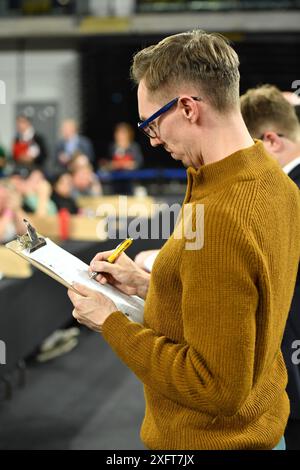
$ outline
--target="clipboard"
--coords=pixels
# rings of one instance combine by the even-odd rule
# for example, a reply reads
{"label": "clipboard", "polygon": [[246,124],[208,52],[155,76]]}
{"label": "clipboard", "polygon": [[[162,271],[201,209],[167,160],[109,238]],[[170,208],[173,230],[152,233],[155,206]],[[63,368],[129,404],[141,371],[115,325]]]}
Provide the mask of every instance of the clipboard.
{"label": "clipboard", "polygon": [[23,247],[22,246],[18,240],[13,240],[5,245],[5,247],[9,249],[13,252],[21,257],[32,265],[51,277],[58,282],[62,284],[67,288],[76,291],[72,285],[71,285],[62,278],[41,264],[36,261],[31,259],[22,252],[23,251]]}
{"label": "clipboard", "polygon": [[27,227],[27,233],[13,241],[6,244],[5,246],[19,256],[28,261],[35,267],[66,287],[76,291],[72,284],[74,281],[84,285],[91,289],[101,293],[111,299],[115,304],[118,310],[122,311],[129,319],[134,322],[143,323],[144,300],[137,296],[124,294],[113,286],[109,285],[103,285],[89,277],[88,265],[73,255],[57,245],[48,238],[45,238],[36,232],[34,228],[25,219],[24,221]]}
{"label": "clipboard", "polygon": [[46,239],[36,232],[33,226],[25,219],[23,220],[27,227],[27,233],[10,242],[4,246],[9,249],[40,270],[62,284],[66,287],[75,290],[72,286],[67,283],[64,279],[45,267],[44,265],[32,259],[24,253],[24,248],[28,247],[30,251],[34,252],[36,250],[46,245]]}

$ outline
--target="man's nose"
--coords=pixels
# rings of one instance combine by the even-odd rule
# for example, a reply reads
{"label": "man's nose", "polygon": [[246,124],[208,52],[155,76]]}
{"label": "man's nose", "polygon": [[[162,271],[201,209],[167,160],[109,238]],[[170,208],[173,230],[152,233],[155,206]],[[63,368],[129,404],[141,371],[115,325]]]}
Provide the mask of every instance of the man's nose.
{"label": "man's nose", "polygon": [[163,144],[162,140],[158,137],[150,137],[150,142],[151,146],[156,147]]}

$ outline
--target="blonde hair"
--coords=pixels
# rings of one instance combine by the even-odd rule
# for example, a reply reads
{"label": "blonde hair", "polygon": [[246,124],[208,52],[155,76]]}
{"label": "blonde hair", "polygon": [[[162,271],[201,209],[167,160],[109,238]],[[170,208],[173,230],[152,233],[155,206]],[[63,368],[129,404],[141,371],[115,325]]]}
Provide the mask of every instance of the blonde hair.
{"label": "blonde hair", "polygon": [[239,106],[239,60],[236,53],[222,35],[215,33],[207,33],[201,30],[195,30],[167,37],[155,45],[150,46],[140,51],[134,56],[131,71],[131,77],[137,85],[143,78],[147,88],[151,93],[170,95],[182,84],[193,84],[199,91],[199,95],[205,100],[209,101],[214,108],[221,112]]}
{"label": "blonde hair", "polygon": [[300,130],[298,119],[294,107],[289,103],[276,86],[266,84],[256,88],[250,89],[240,98],[242,115],[246,125],[252,137],[259,138],[267,131],[272,131],[283,135],[293,141],[298,141]]}

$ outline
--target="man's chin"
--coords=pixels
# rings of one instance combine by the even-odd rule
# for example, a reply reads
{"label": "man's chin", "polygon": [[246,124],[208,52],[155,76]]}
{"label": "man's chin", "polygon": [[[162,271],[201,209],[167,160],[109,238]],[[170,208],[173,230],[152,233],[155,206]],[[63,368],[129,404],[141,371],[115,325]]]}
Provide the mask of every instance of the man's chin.
{"label": "man's chin", "polygon": [[191,165],[190,164],[187,159],[183,156],[182,158],[177,158],[177,160],[180,160],[182,164],[185,168],[187,168]]}
{"label": "man's chin", "polygon": [[183,157],[182,157],[173,153],[171,153],[172,158],[177,161],[181,161],[185,158]]}
{"label": "man's chin", "polygon": [[172,158],[177,161],[181,161],[181,162],[185,168],[188,168],[190,165],[191,164],[187,162],[184,156],[182,157],[173,153],[171,153]]}

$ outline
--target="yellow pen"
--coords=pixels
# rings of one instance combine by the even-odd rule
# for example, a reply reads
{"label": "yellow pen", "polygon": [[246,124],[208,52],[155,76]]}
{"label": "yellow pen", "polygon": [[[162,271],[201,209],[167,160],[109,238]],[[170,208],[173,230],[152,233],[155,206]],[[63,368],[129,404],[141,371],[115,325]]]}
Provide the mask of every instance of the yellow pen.
{"label": "yellow pen", "polygon": [[[119,244],[115,249],[112,254],[108,257],[106,261],[110,263],[114,263],[121,254],[132,244],[133,240],[133,238],[128,238]],[[94,278],[100,273],[95,271],[90,274],[90,279],[96,279]]]}

